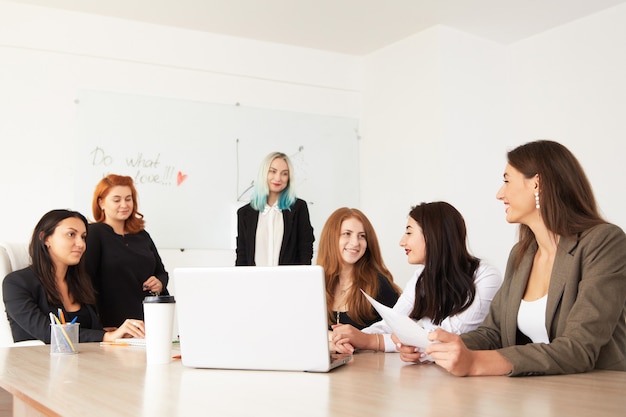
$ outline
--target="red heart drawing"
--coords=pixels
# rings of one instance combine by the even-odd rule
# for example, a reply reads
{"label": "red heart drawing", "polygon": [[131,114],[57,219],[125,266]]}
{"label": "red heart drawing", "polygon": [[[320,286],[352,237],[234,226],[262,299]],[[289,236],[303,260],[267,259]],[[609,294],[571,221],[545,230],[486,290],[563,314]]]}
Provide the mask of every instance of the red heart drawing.
{"label": "red heart drawing", "polygon": [[182,182],[186,180],[188,176],[187,174],[183,174],[180,170],[177,175],[177,185],[180,186]]}

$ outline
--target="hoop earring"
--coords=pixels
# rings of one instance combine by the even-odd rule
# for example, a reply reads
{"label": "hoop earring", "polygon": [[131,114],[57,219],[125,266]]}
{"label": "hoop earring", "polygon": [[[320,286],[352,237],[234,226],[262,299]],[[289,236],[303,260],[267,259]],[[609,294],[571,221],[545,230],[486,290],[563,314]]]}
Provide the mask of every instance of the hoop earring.
{"label": "hoop earring", "polygon": [[539,193],[537,192],[534,193],[535,199],[535,201],[536,209],[540,209],[539,197]]}

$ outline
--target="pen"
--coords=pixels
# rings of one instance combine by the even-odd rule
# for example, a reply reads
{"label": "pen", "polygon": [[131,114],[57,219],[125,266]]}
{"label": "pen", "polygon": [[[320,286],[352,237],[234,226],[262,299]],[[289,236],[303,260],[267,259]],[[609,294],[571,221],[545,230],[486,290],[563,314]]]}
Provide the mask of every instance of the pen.
{"label": "pen", "polygon": [[116,342],[100,342],[100,346],[106,346],[108,345],[113,346],[131,346],[131,344],[130,343]]}
{"label": "pen", "polygon": [[58,315],[61,322],[61,324],[66,324],[66,323],[65,319],[64,314],[61,308],[58,308]]}
{"label": "pen", "polygon": [[70,324],[75,324],[77,320],[78,316],[76,316],[71,320]]}

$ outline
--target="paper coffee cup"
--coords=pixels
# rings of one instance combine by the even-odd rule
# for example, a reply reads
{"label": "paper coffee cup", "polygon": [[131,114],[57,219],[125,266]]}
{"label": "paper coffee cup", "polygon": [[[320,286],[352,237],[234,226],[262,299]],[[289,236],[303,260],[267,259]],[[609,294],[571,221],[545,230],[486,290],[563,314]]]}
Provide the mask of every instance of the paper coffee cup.
{"label": "paper coffee cup", "polygon": [[175,300],[173,296],[147,296],[143,302],[145,329],[146,353],[147,364],[165,364],[171,361],[173,323],[174,319]]}

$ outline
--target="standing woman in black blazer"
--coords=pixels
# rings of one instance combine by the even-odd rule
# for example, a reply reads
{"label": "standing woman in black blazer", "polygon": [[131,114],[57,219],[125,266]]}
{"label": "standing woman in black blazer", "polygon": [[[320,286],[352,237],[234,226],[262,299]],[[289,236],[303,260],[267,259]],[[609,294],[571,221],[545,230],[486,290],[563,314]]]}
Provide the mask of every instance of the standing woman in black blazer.
{"label": "standing woman in black blazer", "polygon": [[286,154],[274,151],[265,157],[260,167],[251,201],[237,211],[238,223],[238,230],[236,256],[236,266],[310,265],[312,261],[314,236],[306,202],[296,197],[294,186],[293,165]]}

